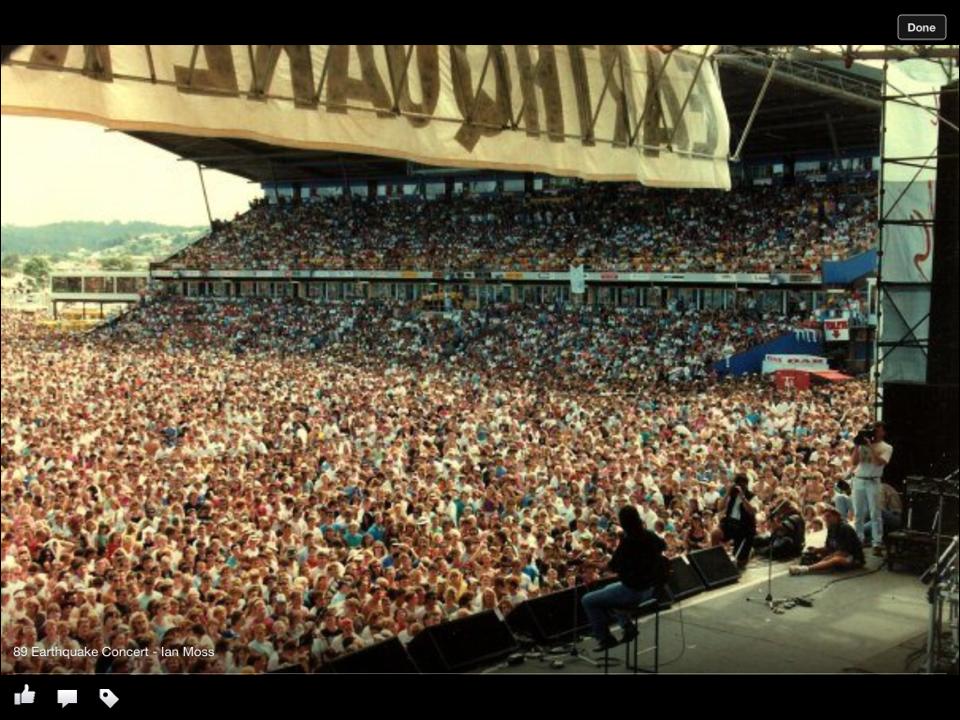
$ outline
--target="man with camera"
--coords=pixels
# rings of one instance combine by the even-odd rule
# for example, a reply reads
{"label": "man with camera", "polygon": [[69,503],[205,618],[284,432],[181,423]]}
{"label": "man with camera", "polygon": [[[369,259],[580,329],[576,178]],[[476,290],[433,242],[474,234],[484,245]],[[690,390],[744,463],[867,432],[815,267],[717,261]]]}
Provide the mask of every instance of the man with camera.
{"label": "man with camera", "polygon": [[744,570],[749,559],[756,534],[756,510],[751,503],[754,496],[749,489],[749,478],[743,474],[737,474],[727,494],[719,530],[719,541],[724,542],[732,542],[737,560],[738,569]]}
{"label": "man with camera", "polygon": [[883,519],[881,509],[881,490],[883,470],[892,457],[893,447],[884,441],[885,435],[885,424],[878,422],[861,430],[854,439],[854,448],[851,459],[854,466],[853,489],[853,501],[855,517],[855,529],[858,537],[863,543],[865,522],[868,517],[871,524],[871,540],[875,555],[881,555],[883,550]]}

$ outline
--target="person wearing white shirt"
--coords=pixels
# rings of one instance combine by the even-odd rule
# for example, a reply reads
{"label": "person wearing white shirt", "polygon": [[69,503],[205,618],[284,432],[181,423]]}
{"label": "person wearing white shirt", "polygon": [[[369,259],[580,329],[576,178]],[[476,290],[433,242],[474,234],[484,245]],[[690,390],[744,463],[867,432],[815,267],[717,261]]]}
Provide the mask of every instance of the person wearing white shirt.
{"label": "person wearing white shirt", "polygon": [[883,470],[892,457],[893,447],[884,441],[885,435],[885,424],[879,421],[873,427],[873,440],[870,444],[855,445],[851,458],[855,467],[852,487],[855,518],[855,529],[862,543],[864,539],[864,524],[868,517],[871,523],[871,541],[876,555],[882,554],[883,545],[883,523],[880,500]]}
{"label": "person wearing white shirt", "polygon": [[640,515],[645,527],[649,528],[653,528],[658,519],[659,519],[656,513],[651,509],[646,501],[643,501],[638,508]]}

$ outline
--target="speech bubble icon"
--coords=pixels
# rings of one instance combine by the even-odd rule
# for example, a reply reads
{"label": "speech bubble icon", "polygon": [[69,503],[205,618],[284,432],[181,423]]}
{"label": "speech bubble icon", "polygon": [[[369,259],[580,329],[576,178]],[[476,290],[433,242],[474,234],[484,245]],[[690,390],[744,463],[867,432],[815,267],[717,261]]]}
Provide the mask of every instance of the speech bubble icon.
{"label": "speech bubble icon", "polygon": [[61,708],[65,707],[70,704],[77,704],[77,690],[57,690],[57,701]]}

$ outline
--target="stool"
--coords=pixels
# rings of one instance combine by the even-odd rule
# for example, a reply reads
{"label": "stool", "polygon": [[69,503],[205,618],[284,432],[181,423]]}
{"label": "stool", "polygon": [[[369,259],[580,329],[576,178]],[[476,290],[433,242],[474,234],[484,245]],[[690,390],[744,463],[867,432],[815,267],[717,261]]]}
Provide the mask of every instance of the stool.
{"label": "stool", "polygon": [[[639,604],[621,608],[615,608],[615,612],[627,616],[636,634],[633,639],[624,643],[625,649],[624,663],[628,669],[632,669],[634,674],[641,672],[655,674],[659,672],[659,644],[660,612],[663,606],[662,600],[656,596]],[[639,619],[650,615],[654,615],[654,659],[653,669],[639,667],[639,644],[640,640]],[[608,674],[610,662],[609,655],[610,648],[604,650],[604,674]],[[632,665],[631,662],[631,647],[632,649]]]}

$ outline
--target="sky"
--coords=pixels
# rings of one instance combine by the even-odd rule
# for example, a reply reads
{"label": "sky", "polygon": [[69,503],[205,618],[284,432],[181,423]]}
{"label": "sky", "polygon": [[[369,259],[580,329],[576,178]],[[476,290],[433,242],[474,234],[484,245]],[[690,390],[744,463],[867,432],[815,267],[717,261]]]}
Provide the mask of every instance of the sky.
{"label": "sky", "polygon": [[[3,115],[0,120],[0,222],[5,225],[33,226],[63,221],[150,221],[169,225],[200,226],[208,223],[198,171],[194,162],[179,162],[177,156],[118,132],[107,132],[100,126],[76,121]],[[261,195],[260,187],[243,178],[218,171],[204,170],[204,176],[213,218],[230,218],[249,207],[250,200]]]}

